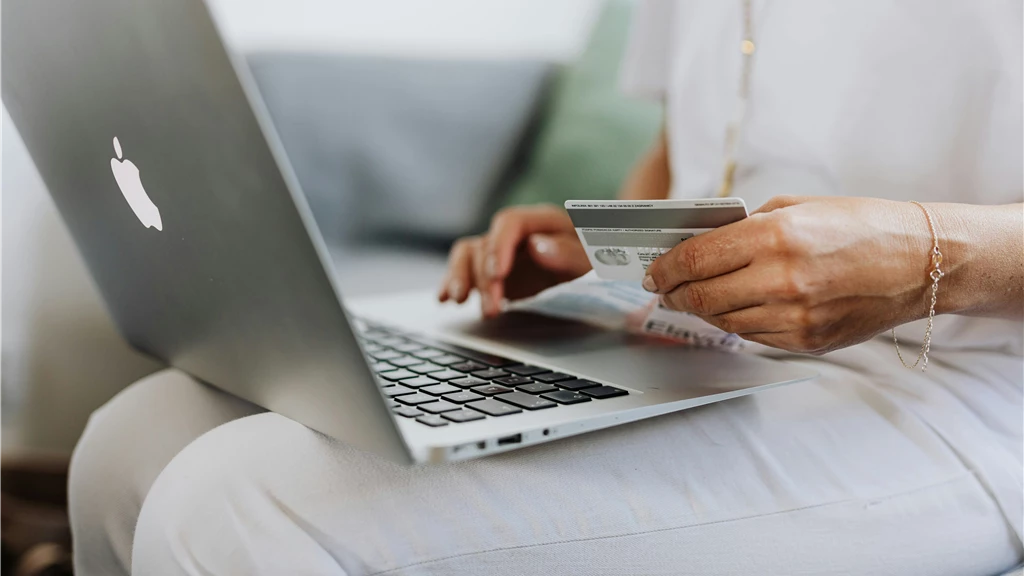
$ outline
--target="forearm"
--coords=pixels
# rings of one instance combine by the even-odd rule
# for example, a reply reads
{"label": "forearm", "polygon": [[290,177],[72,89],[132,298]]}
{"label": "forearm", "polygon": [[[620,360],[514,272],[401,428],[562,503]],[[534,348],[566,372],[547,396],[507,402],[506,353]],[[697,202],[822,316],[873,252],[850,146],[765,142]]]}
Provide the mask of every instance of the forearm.
{"label": "forearm", "polygon": [[636,164],[620,190],[619,198],[623,200],[645,200],[664,199],[668,197],[671,182],[667,139],[663,129],[653,146]]}
{"label": "forearm", "polygon": [[[925,204],[932,213],[943,258],[942,266],[945,276],[940,282],[936,312],[943,313],[1016,319],[1024,318],[1024,204],[991,206],[945,203]],[[921,257],[926,269],[929,263],[927,250]],[[918,214],[918,226],[927,225],[922,214]],[[930,233],[927,239],[928,252],[931,246]]]}

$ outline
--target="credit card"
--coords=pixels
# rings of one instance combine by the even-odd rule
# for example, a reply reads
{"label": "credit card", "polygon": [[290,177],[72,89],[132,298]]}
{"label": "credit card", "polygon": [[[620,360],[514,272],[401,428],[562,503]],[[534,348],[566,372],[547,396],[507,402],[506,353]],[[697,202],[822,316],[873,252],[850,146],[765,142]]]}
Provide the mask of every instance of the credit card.
{"label": "credit card", "polygon": [[747,216],[746,204],[739,197],[689,200],[606,201],[569,200],[565,202],[565,207],[598,277],[610,280],[632,280],[641,281],[650,263],[686,239],[724,225],[741,220]]}

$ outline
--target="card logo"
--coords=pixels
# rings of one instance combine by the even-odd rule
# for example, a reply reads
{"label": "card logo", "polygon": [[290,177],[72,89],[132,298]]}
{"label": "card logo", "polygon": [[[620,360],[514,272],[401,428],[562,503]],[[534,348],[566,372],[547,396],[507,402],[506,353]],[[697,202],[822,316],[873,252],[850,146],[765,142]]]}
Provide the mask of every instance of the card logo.
{"label": "card logo", "polygon": [[139,170],[134,163],[129,160],[122,160],[122,149],[117,137],[113,137],[113,144],[116,156],[110,160],[111,169],[120,190],[131,208],[140,221],[146,228],[153,227],[162,232],[162,222],[159,210],[147,194],[141,181]]}
{"label": "card logo", "polygon": [[594,258],[599,262],[608,266],[627,266],[630,262],[629,254],[624,250],[617,248],[602,248],[594,251]]}

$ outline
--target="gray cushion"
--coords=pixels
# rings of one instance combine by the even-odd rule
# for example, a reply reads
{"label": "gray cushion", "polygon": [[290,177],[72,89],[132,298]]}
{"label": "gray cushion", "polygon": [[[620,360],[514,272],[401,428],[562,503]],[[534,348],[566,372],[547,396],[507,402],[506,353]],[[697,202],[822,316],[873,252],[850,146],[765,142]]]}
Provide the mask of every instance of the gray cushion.
{"label": "gray cushion", "polygon": [[331,242],[382,234],[450,239],[477,229],[491,205],[495,188],[514,155],[540,101],[552,66],[548,63],[525,61],[468,61],[402,60],[363,56],[290,53],[251,54],[247,59],[294,169],[326,238]]}

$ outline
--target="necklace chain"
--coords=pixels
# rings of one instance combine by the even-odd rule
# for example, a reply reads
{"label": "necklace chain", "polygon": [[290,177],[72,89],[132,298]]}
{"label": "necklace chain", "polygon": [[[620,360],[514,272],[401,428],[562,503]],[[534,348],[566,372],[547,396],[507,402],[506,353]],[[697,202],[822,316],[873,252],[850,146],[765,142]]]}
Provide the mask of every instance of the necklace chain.
{"label": "necklace chain", "polygon": [[752,19],[752,0],[742,0],[742,23],[743,27],[742,38],[740,45],[741,59],[741,73],[738,91],[737,110],[733,121],[727,126],[725,138],[724,169],[721,183],[717,193],[717,197],[726,197],[732,195],[736,166],[735,157],[746,116],[750,91],[750,82],[754,55],[757,49],[754,39],[754,29]]}

